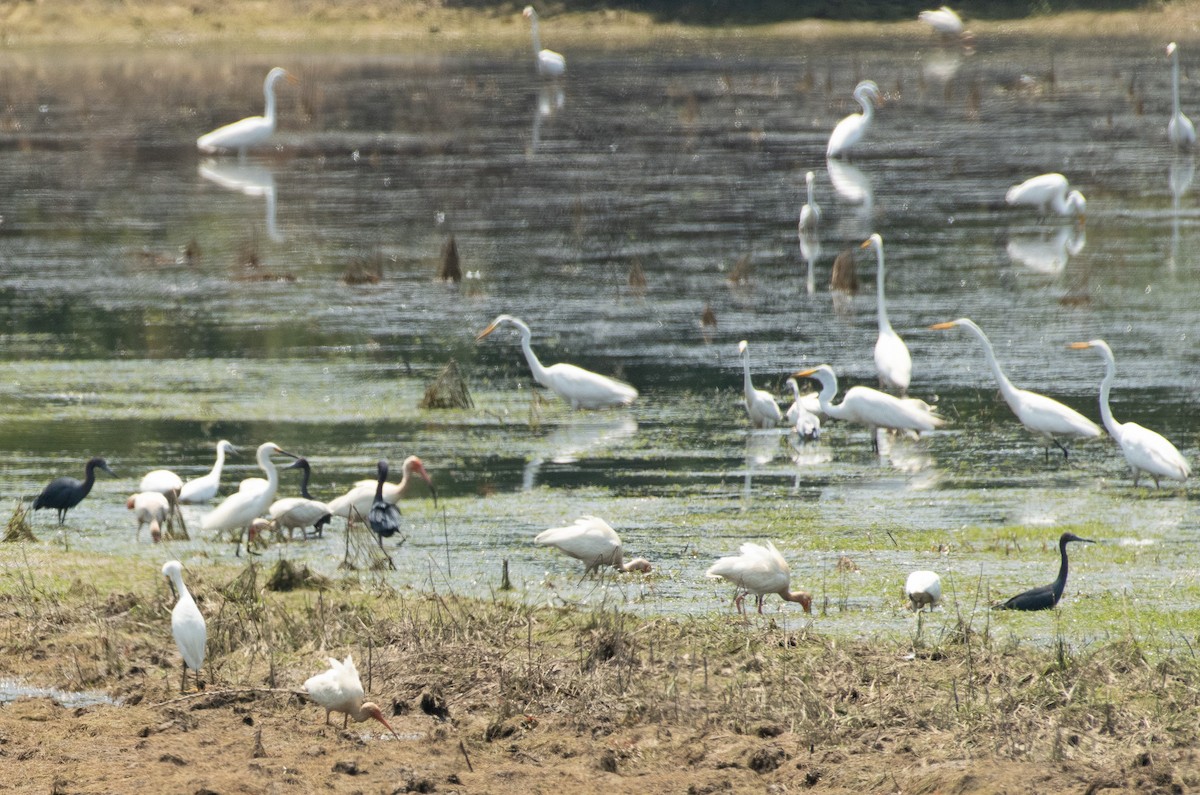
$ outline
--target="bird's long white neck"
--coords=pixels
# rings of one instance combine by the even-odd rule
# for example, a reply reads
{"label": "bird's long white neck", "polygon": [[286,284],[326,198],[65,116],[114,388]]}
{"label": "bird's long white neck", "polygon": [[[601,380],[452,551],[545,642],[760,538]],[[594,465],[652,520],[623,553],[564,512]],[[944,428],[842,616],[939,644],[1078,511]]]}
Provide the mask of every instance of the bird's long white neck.
{"label": "bird's long white neck", "polygon": [[832,400],[836,395],[838,388],[838,384],[835,376],[827,374],[820,379],[821,388],[818,397],[819,404],[822,412],[835,419],[840,419],[844,417],[845,413],[843,407],[833,405]]}
{"label": "bird's long white neck", "polygon": [[1172,69],[1172,84],[1173,112],[1176,117],[1180,115],[1179,82],[1179,67],[1178,50],[1171,53]]}
{"label": "bird's long white neck", "polygon": [[171,581],[178,595],[177,602],[182,603],[193,601],[189,591],[183,581],[180,573],[173,570],[170,574]]}
{"label": "bird's long white neck", "polygon": [[1115,420],[1109,405],[1111,385],[1116,376],[1116,367],[1115,358],[1109,349],[1101,349],[1105,356],[1106,364],[1106,373],[1100,387],[1100,410],[1103,423],[1111,436],[1117,437],[1123,425]]}
{"label": "bird's long white neck", "polygon": [[885,295],[885,268],[883,251],[881,246],[875,245],[877,261],[877,307],[878,327],[880,332],[891,330],[890,320],[887,313]]}
{"label": "bird's long white neck", "polygon": [[854,97],[859,104],[862,110],[862,115],[865,122],[870,122],[873,118],[874,106],[866,91],[856,91]]}
{"label": "bird's long white neck", "polygon": [[217,449],[217,455],[216,460],[210,474],[213,477],[219,479],[221,475],[225,461],[225,449],[223,445],[219,445]]}
{"label": "bird's long white neck", "polygon": [[749,357],[748,350],[742,352],[744,376],[744,391],[747,397],[753,394],[754,387],[753,387],[749,363]]}
{"label": "bird's long white neck", "polygon": [[535,57],[540,53],[541,49],[538,22],[538,18],[536,13],[531,13],[530,16],[532,46]]}
{"label": "bird's long white neck", "polygon": [[961,327],[965,328],[977,337],[983,348],[989,365],[993,374],[1006,401],[1012,406],[1017,394],[1016,388],[1003,371],[994,353],[994,349],[990,341],[981,329],[973,323],[959,323]]}
{"label": "bird's long white neck", "polygon": [[526,359],[529,365],[535,380],[546,386],[546,369],[541,363],[532,349],[531,344],[531,329],[521,321],[512,320],[513,325],[517,327],[521,335],[521,346]]}
{"label": "bird's long white neck", "polygon": [[806,180],[807,188],[807,204],[811,207],[815,208],[815,203],[814,180],[810,178]]}
{"label": "bird's long white neck", "polygon": [[262,450],[258,453],[257,460],[259,467],[267,474],[268,492],[272,494],[277,490],[279,479],[278,470],[270,459],[271,452],[268,450]]}
{"label": "bird's long white neck", "polygon": [[264,84],[264,94],[265,100],[264,117],[270,125],[274,126],[276,115],[276,105],[274,89],[274,85],[277,78],[275,75],[269,75]]}

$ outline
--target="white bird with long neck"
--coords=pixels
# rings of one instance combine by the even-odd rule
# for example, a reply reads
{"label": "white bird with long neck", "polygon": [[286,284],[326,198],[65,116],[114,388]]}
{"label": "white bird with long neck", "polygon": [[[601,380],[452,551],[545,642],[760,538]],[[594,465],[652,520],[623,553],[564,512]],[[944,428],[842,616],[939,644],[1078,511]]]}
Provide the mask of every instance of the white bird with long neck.
{"label": "white bird with long neck", "polygon": [[537,13],[532,6],[526,6],[523,11],[523,16],[531,22],[531,37],[537,70],[540,75],[548,77],[558,77],[563,75],[566,69],[565,58],[559,53],[549,49],[541,48]]}
{"label": "white bird with long neck", "polygon": [[182,567],[180,562],[172,560],[162,566],[162,575],[167,578],[176,597],[176,602],[172,610],[171,621],[173,635],[184,663],[181,681],[181,693],[186,689],[186,673],[189,668],[194,672],[198,683],[198,672],[204,663],[206,648],[206,623],[182,579]]}
{"label": "white bird with long neck", "polygon": [[481,341],[501,326],[507,324],[516,328],[521,336],[521,346],[534,378],[540,384],[550,389],[575,409],[600,409],[631,405],[638,398],[638,391],[630,385],[568,363],[557,363],[547,367],[543,366],[531,348],[531,331],[528,325],[518,318],[502,313],[490,325],[477,335],[476,342]]}
{"label": "white bird with long neck", "polygon": [[237,150],[240,156],[244,157],[247,148],[259,145],[268,140],[276,129],[276,104],[274,88],[279,79],[286,79],[290,82],[297,82],[296,78],[281,67],[274,67],[268,73],[263,84],[265,103],[264,115],[248,117],[221,127],[197,138],[197,147],[204,153],[215,153],[222,150]]}
{"label": "white bird with long neck", "polygon": [[399,740],[398,736],[383,715],[381,709],[373,702],[363,702],[364,690],[352,656],[348,654],[343,662],[329,657],[330,669],[306,680],[303,687],[308,697],[326,710],[326,725],[330,725],[330,713],[341,712],[344,716],[343,729],[347,726],[350,718],[359,723],[371,718],[381,723]]}
{"label": "white bird with long neck", "polygon": [[1070,190],[1069,181],[1060,173],[1047,173],[1029,179],[1008,189],[1005,198],[1008,205],[1024,205],[1037,207],[1044,216],[1052,212],[1060,216],[1075,216],[1082,221],[1086,216],[1086,200],[1079,190]]}
{"label": "white bird with long neck", "polygon": [[861,113],[848,115],[837,124],[829,139],[827,147],[827,157],[838,157],[846,153],[853,147],[860,142],[872,124],[875,106],[882,98],[875,81],[863,80],[856,87],[852,96],[862,109]]}
{"label": "white bird with long neck", "polygon": [[[1009,380],[996,359],[992,344],[980,327],[968,318],[960,318],[956,320],[930,326],[930,330],[943,330],[959,327],[966,329],[977,338],[983,348],[987,360],[1003,398],[1024,427],[1061,449],[1065,459],[1069,456],[1068,449],[1062,440],[1095,438],[1102,434],[1100,427],[1074,409],[1042,394],[1018,388]],[[1049,446],[1045,455],[1049,456]]]}
{"label": "white bird with long neck", "polygon": [[170,502],[166,496],[156,491],[146,491],[132,495],[127,499],[126,507],[133,512],[138,524],[135,534],[135,541],[139,539],[141,529],[145,524],[149,524],[151,537],[154,542],[158,542],[161,538],[161,525],[166,522],[171,511]]}
{"label": "white bird with long neck", "polygon": [[651,564],[644,558],[635,558],[627,562],[623,558],[623,547],[620,537],[608,523],[598,517],[589,515],[578,518],[572,525],[545,530],[535,536],[534,543],[543,546],[551,546],[585,564],[584,576],[597,571],[602,567],[609,566],[620,572],[634,572],[647,573],[652,570]]}
{"label": "white bird with long neck", "polygon": [[[329,502],[328,507],[331,514],[348,519],[359,518],[366,519],[372,507],[377,489],[377,480],[359,480],[351,490]],[[384,483],[381,496],[387,502],[395,504],[410,493],[415,482],[413,475],[421,478],[429,487],[436,507],[437,501],[437,491],[429,474],[420,458],[416,456],[409,456],[402,463],[402,479],[397,483]]]}
{"label": "white bird with long neck", "polygon": [[807,200],[801,209],[799,217],[798,228],[801,238],[807,233],[815,232],[819,224],[821,213],[820,209],[815,199],[815,173],[809,170],[805,176],[807,196]]}
{"label": "white bird with long neck", "polygon": [[817,367],[795,373],[794,378],[810,377],[816,379],[821,385],[819,396],[821,411],[831,418],[867,425],[872,432],[873,449],[878,450],[878,440],[873,432],[877,429],[906,430],[918,433],[932,430],[943,425],[945,420],[932,412],[929,406],[920,400],[898,398],[870,387],[854,386],[847,391],[840,404],[835,405],[831,402],[838,392],[837,376],[829,365],[824,364]]}
{"label": "white bird with long neck", "polygon": [[873,233],[868,240],[861,244],[861,248],[871,248],[875,251],[877,262],[877,308],[878,336],[874,351],[874,358],[881,385],[895,389],[903,396],[907,392],[911,379],[912,362],[910,353],[905,343],[892,327],[887,313],[885,295],[885,270],[883,246],[881,236]]}
{"label": "white bird with long neck", "polygon": [[719,558],[706,572],[707,577],[715,579],[723,578],[736,585],[734,603],[739,613],[745,615],[744,597],[748,594],[755,594],[758,613],[762,614],[765,595],[777,594],[786,601],[799,603],[806,614],[811,612],[811,595],[805,591],[790,591],[790,567],[771,541],[764,546],[751,542],[743,543],[739,549],[740,555]]}
{"label": "white bird with long neck", "polygon": [[746,340],[742,340],[739,344],[739,349],[743,362],[745,407],[753,427],[765,429],[773,428],[782,421],[783,415],[773,396],[767,391],[758,389],[753,386],[749,363],[748,344]]}
{"label": "white bird with long neck", "polygon": [[1176,42],[1171,42],[1167,47],[1166,51],[1172,67],[1172,89],[1173,111],[1167,130],[1169,141],[1177,148],[1181,150],[1189,150],[1193,148],[1196,142],[1196,132],[1192,121],[1182,112],[1180,104],[1179,77],[1179,56]]}
{"label": "white bird with long neck", "polygon": [[964,32],[964,24],[958,14],[947,6],[943,6],[936,10],[923,10],[918,15],[918,19],[931,27],[937,33],[946,37],[959,36]]}
{"label": "white bird with long neck", "polygon": [[1191,466],[1176,447],[1162,435],[1133,422],[1119,423],[1113,416],[1109,403],[1111,386],[1116,374],[1115,358],[1109,345],[1101,338],[1089,341],[1068,344],[1068,348],[1079,350],[1091,348],[1099,351],[1106,361],[1106,373],[1100,386],[1100,411],[1105,428],[1120,447],[1131,468],[1136,486],[1143,472],[1151,476],[1158,488],[1160,477],[1185,482],[1191,473]]}
{"label": "white bird with long neck", "polygon": [[941,579],[935,572],[922,570],[910,573],[906,580],[904,591],[913,611],[918,611],[927,606],[931,610],[941,602],[942,594]]}
{"label": "white bird with long neck", "polygon": [[216,447],[216,458],[213,468],[205,475],[189,480],[183,485],[179,495],[179,502],[183,504],[200,504],[210,502],[217,494],[219,489],[221,476],[225,462],[226,454],[235,454],[239,451],[233,444],[226,440],[220,440]]}
{"label": "white bird with long neck", "polygon": [[821,428],[819,397],[813,393],[801,395],[797,381],[794,377],[789,377],[786,382],[793,394],[793,402],[785,414],[785,419],[802,439],[815,440],[819,437]]}
{"label": "white bird with long neck", "polygon": [[222,531],[248,528],[253,520],[267,512],[275,497],[279,482],[279,474],[270,457],[274,454],[288,456],[294,459],[299,457],[285,451],[271,441],[258,446],[256,458],[258,465],[267,475],[266,480],[252,479],[252,485],[244,485],[242,489],[228,497],[212,511],[202,518],[201,528],[206,531]]}

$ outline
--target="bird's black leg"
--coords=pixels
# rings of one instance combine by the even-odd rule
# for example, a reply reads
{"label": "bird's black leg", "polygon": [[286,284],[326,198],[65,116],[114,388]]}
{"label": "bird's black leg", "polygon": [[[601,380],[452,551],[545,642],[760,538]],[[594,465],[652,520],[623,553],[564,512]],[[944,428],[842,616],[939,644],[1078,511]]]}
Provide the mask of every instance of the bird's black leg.
{"label": "bird's black leg", "polygon": [[[1069,460],[1069,455],[1068,448],[1056,439],[1052,438],[1051,441],[1062,451],[1064,456],[1064,460]],[[1047,449],[1047,455],[1048,453],[1048,447]]]}

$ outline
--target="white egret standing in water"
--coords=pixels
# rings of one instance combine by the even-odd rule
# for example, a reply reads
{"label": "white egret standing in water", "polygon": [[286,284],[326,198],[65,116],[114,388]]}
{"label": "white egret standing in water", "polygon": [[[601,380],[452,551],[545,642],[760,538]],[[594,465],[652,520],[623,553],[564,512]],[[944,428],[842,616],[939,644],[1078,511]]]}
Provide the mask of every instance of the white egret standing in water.
{"label": "white egret standing in water", "polygon": [[1171,62],[1172,74],[1172,89],[1173,111],[1167,130],[1169,141],[1177,148],[1183,150],[1190,150],[1196,144],[1196,132],[1193,123],[1182,111],[1180,105],[1179,82],[1179,56],[1176,42],[1171,42],[1167,47],[1167,56]]}
{"label": "white egret standing in water", "polygon": [[531,22],[531,38],[536,61],[536,66],[539,74],[548,77],[558,77],[564,75],[566,67],[564,56],[552,50],[541,48],[537,12],[532,6],[526,6],[523,11],[523,16]]}
{"label": "white egret standing in water", "polygon": [[268,442],[259,446],[256,457],[258,465],[267,475],[267,480],[247,479],[254,482],[228,497],[213,510],[202,518],[201,528],[206,531],[222,531],[247,528],[253,520],[267,512],[275,497],[279,481],[279,474],[271,459],[272,454],[286,455],[294,459],[299,457],[283,450],[274,443]]}
{"label": "white egret standing in water", "polygon": [[769,392],[753,387],[749,363],[748,344],[746,340],[741,340],[738,349],[743,361],[745,407],[753,427],[766,429],[775,427],[782,420],[783,416],[781,411],[773,396]]}
{"label": "white egret standing in water", "polygon": [[863,80],[855,88],[853,96],[862,109],[861,113],[847,115],[837,124],[829,139],[827,147],[827,158],[840,157],[860,142],[871,126],[874,114],[875,103],[880,101],[881,95],[875,81]]}
{"label": "white egret standing in water", "polygon": [[892,328],[886,309],[885,292],[885,271],[883,245],[880,234],[872,234],[869,239],[861,244],[862,248],[871,248],[875,251],[877,262],[877,308],[878,336],[874,350],[874,358],[881,385],[895,389],[902,395],[906,393],[911,380],[912,361],[909,351],[903,340]]}
{"label": "white egret standing in water", "polygon": [[1031,178],[1017,185],[1010,187],[1006,193],[1006,202],[1011,205],[1025,205],[1037,207],[1044,216],[1052,212],[1061,216],[1075,216],[1083,220],[1086,212],[1086,200],[1079,190],[1069,190],[1069,181],[1060,173],[1048,173]]}
{"label": "white egret standing in water", "polygon": [[937,33],[943,36],[958,36],[963,33],[964,25],[958,14],[947,6],[943,6],[936,10],[923,10],[918,15],[918,19],[928,25]]}
{"label": "white egret standing in water", "polygon": [[847,391],[840,404],[835,405],[831,402],[838,392],[837,376],[829,365],[823,364],[817,367],[794,373],[795,378],[808,377],[816,379],[821,385],[819,396],[821,411],[831,418],[867,425],[871,431],[873,449],[878,450],[878,440],[875,435],[875,429],[909,430],[918,433],[932,430],[944,424],[945,420],[932,412],[928,405],[919,400],[898,398],[870,387],[854,386]]}
{"label": "white egret standing in water", "polygon": [[812,232],[817,229],[820,219],[821,211],[815,199],[815,175],[813,171],[808,171],[805,178],[807,199],[800,212],[798,226],[801,237],[807,232]]}
{"label": "white egret standing in water", "polygon": [[[976,337],[982,346],[987,360],[1005,401],[1024,427],[1061,449],[1065,458],[1068,458],[1068,447],[1059,439],[1094,438],[1102,434],[1099,426],[1072,408],[1042,394],[1018,388],[1009,380],[996,359],[992,344],[980,327],[968,318],[932,325],[932,330],[943,330],[959,327],[966,329]],[[1048,459],[1050,449],[1047,445],[1046,454]]]}
{"label": "white egret standing in water", "polygon": [[285,78],[290,82],[297,82],[296,78],[281,67],[276,67],[270,70],[264,81],[264,90],[265,104],[264,115],[248,117],[221,127],[206,134],[197,139],[197,148],[206,153],[215,153],[222,150],[237,150],[240,156],[244,157],[247,148],[261,144],[270,138],[276,127],[276,105],[274,87],[277,81]]}
{"label": "white egret standing in water", "polygon": [[552,390],[575,409],[599,409],[631,405],[638,396],[637,390],[630,385],[567,363],[557,363],[547,367],[543,366],[531,348],[531,329],[521,320],[505,313],[496,317],[490,325],[477,335],[476,342],[481,341],[505,323],[513,326],[520,332],[522,349],[535,379],[540,384]]}
{"label": "white egret standing in water", "polygon": [[1182,482],[1186,481],[1191,472],[1190,465],[1174,445],[1160,434],[1133,422],[1119,423],[1113,417],[1109,403],[1111,385],[1116,373],[1115,357],[1107,343],[1100,338],[1089,341],[1068,344],[1068,348],[1078,350],[1092,348],[1098,350],[1106,361],[1106,373],[1100,386],[1100,411],[1106,429],[1120,447],[1131,468],[1136,486],[1143,471],[1151,476],[1158,488],[1160,478],[1167,478]]}

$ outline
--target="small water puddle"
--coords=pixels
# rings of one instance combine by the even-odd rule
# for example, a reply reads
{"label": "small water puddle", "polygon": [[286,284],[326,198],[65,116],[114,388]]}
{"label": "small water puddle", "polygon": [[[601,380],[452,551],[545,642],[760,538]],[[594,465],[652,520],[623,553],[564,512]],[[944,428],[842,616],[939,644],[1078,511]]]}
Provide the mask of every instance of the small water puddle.
{"label": "small water puddle", "polygon": [[24,683],[18,680],[0,680],[0,705],[6,705],[20,700],[47,698],[62,707],[71,709],[101,705],[120,706],[122,702],[103,691],[66,691],[55,688],[41,687]]}

